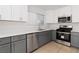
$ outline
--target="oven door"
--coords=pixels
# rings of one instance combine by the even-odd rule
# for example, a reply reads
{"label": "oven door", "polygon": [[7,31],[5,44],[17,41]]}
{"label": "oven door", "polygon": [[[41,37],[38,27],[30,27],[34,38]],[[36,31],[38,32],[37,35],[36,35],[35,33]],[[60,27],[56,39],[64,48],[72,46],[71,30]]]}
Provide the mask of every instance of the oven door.
{"label": "oven door", "polygon": [[65,41],[70,42],[70,33],[62,32],[57,32],[56,38],[59,40],[61,40]]}

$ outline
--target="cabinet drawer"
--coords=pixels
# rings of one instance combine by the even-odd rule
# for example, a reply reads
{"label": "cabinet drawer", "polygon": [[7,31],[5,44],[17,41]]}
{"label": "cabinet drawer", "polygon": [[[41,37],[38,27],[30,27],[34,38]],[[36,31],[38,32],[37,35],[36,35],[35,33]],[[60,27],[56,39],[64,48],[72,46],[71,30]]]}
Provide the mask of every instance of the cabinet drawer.
{"label": "cabinet drawer", "polygon": [[79,36],[79,32],[72,32],[71,35],[75,36]]}
{"label": "cabinet drawer", "polygon": [[75,47],[78,47],[79,49],[79,36],[76,36],[72,35],[71,38],[71,45]]}
{"label": "cabinet drawer", "polygon": [[10,48],[10,44],[6,44],[1,46],[0,47],[0,53],[10,53],[11,52]]}
{"label": "cabinet drawer", "polygon": [[13,42],[11,43],[12,49],[12,53],[26,53],[26,40],[19,40],[21,41]]}
{"label": "cabinet drawer", "polygon": [[13,41],[16,41],[24,39],[26,39],[26,35],[16,35],[18,36],[14,36],[10,39]]}
{"label": "cabinet drawer", "polygon": [[10,43],[10,37],[5,37],[7,38],[0,38],[0,45],[8,43]]}

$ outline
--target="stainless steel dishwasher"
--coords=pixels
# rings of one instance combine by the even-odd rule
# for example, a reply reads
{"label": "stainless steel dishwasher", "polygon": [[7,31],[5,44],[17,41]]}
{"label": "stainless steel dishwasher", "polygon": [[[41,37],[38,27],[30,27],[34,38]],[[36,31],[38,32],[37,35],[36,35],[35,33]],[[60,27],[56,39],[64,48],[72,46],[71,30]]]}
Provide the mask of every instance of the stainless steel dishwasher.
{"label": "stainless steel dishwasher", "polygon": [[38,42],[35,34],[33,33],[29,34],[27,34],[27,53],[29,53],[38,48]]}

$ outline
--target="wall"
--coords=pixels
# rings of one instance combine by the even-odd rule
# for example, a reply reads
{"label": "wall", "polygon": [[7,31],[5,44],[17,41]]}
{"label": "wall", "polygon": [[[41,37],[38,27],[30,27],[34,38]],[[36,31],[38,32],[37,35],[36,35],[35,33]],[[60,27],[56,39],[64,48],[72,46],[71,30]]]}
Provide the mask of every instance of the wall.
{"label": "wall", "polygon": [[[49,10],[50,11],[46,11],[46,14],[44,22],[47,23],[53,23],[55,15],[54,17],[55,13],[55,11]],[[53,20],[53,21],[52,22],[52,20]]]}

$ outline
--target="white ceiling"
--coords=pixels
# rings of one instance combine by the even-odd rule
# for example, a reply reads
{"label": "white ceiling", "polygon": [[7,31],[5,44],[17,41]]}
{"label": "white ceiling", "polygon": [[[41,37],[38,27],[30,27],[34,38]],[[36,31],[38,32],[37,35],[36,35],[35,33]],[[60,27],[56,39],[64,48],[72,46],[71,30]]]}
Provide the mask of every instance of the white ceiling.
{"label": "white ceiling", "polygon": [[28,6],[40,8],[46,10],[56,10],[56,9],[68,6],[69,5],[30,5]]}

